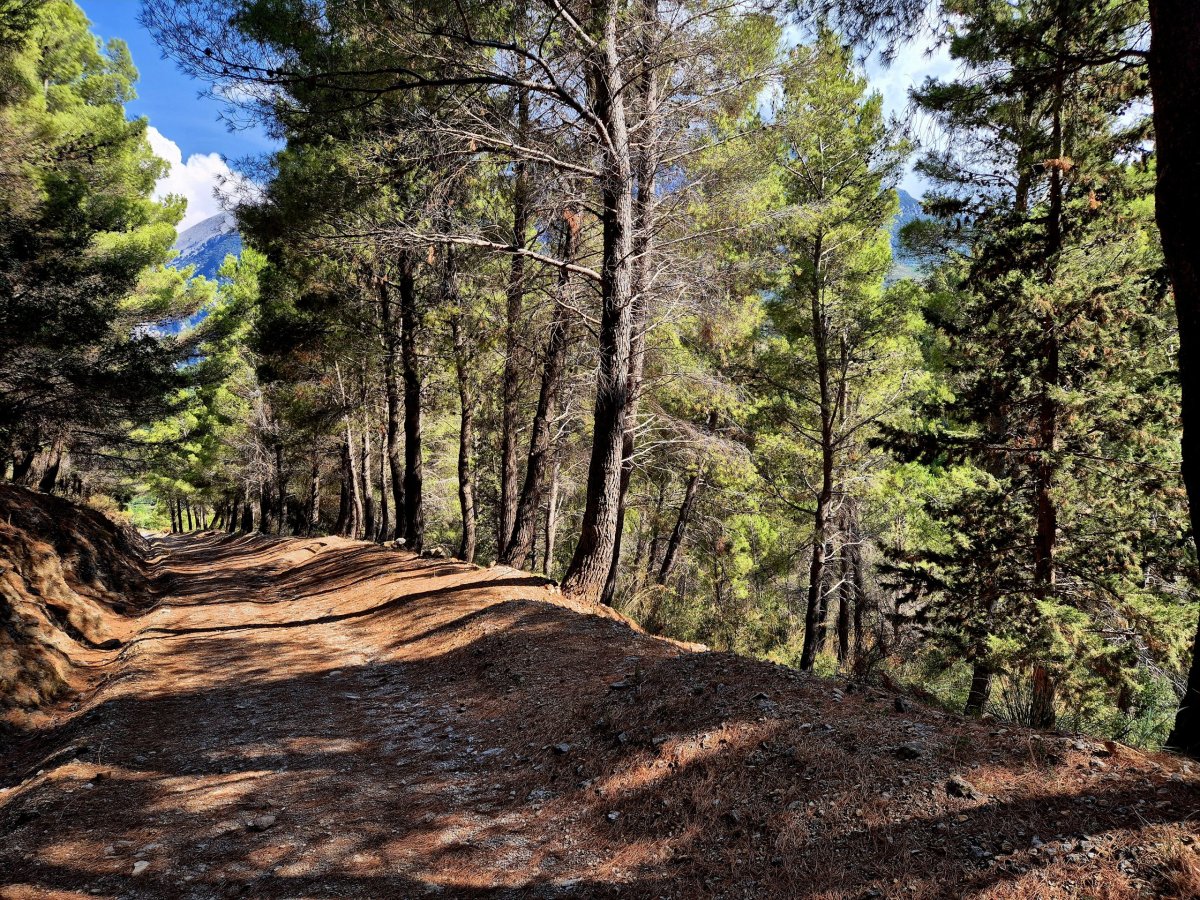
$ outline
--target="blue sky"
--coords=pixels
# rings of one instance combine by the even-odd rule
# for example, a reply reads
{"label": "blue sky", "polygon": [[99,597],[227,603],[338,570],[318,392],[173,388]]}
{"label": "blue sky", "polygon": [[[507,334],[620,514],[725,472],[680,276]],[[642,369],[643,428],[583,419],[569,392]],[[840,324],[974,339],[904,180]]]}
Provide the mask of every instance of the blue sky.
{"label": "blue sky", "polygon": [[[164,59],[150,34],[137,21],[141,0],[77,0],[93,23],[93,31],[103,39],[118,37],[127,43],[141,77],[137,88],[138,98],[127,106],[130,115],[148,117],[151,126],[150,139],[155,152],[172,164],[170,175],[159,185],[159,194],[176,193],[188,198],[188,211],[180,230],[217,213],[222,207],[214,192],[223,179],[236,178],[229,166],[242,158],[264,154],[276,146],[260,128],[232,130],[221,119],[222,103],[202,95],[203,85],[182,74],[172,61]],[[867,65],[871,84],[883,93],[886,111],[908,122],[907,93],[910,85],[920,83],[926,75],[947,75],[953,67],[943,51],[928,57],[922,44],[902,48],[894,64],[885,70],[873,61]],[[910,173],[901,186],[917,196],[922,192],[919,181]],[[920,123],[916,123],[917,137],[922,137]]]}
{"label": "blue sky", "polygon": [[181,226],[181,230],[220,211],[220,203],[213,193],[221,179],[231,177],[230,164],[242,158],[267,153],[276,146],[261,128],[231,131],[220,118],[222,103],[202,95],[203,85],[181,73],[172,60],[164,59],[150,34],[137,21],[141,0],[76,0],[92,22],[94,32],[102,39],[119,38],[127,43],[140,76],[137,100],[127,105],[129,116],[147,116],[151,125],[150,140],[155,152],[172,164],[171,174],[159,184],[159,194],[176,193],[188,198],[188,212]]}

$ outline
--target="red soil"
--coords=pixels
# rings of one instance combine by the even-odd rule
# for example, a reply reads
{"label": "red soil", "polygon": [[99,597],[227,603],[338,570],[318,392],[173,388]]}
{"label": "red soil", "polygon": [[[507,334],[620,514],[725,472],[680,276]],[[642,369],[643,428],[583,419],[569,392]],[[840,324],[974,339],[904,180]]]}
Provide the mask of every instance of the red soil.
{"label": "red soil", "polygon": [[[160,604],[133,618],[120,651],[89,651],[90,679],[73,703],[27,718],[0,754],[0,897],[706,897],[1200,897],[1200,783],[1188,763],[1174,758],[961,719],[918,705],[900,712],[892,694],[719,653],[701,653],[639,633],[613,614],[565,600],[541,579],[521,572],[428,560],[341,539],[295,540],[212,536],[164,539],[150,573]],[[969,779],[976,797],[950,796],[945,785],[953,775]],[[912,742],[915,760],[895,749]]]}

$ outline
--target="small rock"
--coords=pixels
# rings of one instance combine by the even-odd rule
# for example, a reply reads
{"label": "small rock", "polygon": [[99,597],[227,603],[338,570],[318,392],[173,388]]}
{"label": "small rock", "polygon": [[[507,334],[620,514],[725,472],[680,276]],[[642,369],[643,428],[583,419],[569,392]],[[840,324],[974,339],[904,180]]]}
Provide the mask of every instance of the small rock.
{"label": "small rock", "polygon": [[948,795],[968,799],[976,799],[980,796],[974,785],[959,776],[953,776],[947,782],[945,788]]}
{"label": "small rock", "polygon": [[911,711],[911,703],[903,697],[897,696],[894,701],[894,708],[897,713],[907,713]]}
{"label": "small rock", "polygon": [[563,755],[567,754],[571,748],[568,743],[561,743],[553,745],[552,749],[556,754]]}
{"label": "small rock", "polygon": [[248,825],[249,830],[259,832],[264,831],[272,827],[276,822],[276,816],[271,814],[266,814],[253,819]]}
{"label": "small rock", "polygon": [[924,755],[924,748],[916,743],[905,743],[896,747],[894,753],[898,758],[906,760],[914,760],[920,758]]}
{"label": "small rock", "polygon": [[610,822],[614,822],[618,820],[621,815],[619,811],[611,811],[606,814],[606,819]]}
{"label": "small rock", "polygon": [[134,876],[138,876],[144,873],[148,869],[150,865],[149,861],[143,860],[138,860],[133,863],[132,874]]}

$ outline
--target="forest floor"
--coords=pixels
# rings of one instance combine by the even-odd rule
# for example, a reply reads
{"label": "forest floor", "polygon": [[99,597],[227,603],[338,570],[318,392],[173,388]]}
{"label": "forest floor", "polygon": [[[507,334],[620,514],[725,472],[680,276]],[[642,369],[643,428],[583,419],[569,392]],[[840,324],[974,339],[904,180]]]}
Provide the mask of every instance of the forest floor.
{"label": "forest floor", "polygon": [[866,685],[806,676],[754,660],[693,650],[642,634],[610,612],[567,601],[542,579],[524,573],[432,560],[342,540],[211,536],[160,538],[150,572],[156,603],[135,617],[121,648],[89,661],[90,682],[83,692],[8,733],[0,762],[0,897],[773,897],[1200,897],[1200,777],[1186,761],[1087,740],[962,719]]}

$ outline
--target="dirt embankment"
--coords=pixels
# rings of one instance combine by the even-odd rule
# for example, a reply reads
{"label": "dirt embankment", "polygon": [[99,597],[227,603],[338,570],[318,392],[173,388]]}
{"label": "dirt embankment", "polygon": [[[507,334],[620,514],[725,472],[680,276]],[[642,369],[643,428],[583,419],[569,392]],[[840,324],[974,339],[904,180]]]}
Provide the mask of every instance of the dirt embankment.
{"label": "dirt embankment", "polygon": [[9,485],[0,485],[0,716],[40,707],[83,685],[88,679],[83,667],[95,665],[120,647],[135,626],[130,617],[145,607],[149,598],[145,568],[150,547],[134,529],[117,525],[98,512],[74,505],[62,499]]}
{"label": "dirt embankment", "polygon": [[[148,573],[160,602],[135,618],[112,617],[136,626],[120,652],[97,660],[106,682],[26,727],[0,756],[0,898],[440,897],[801,898],[1060,898],[1200,898],[1200,778],[1187,760],[1066,736],[962,719],[865,684],[816,678],[729,654],[698,652],[648,636],[594,607],[566,601],[536,575],[436,561],[336,538],[304,540],[204,535],[162,539]],[[106,616],[113,598],[94,601]]]}

